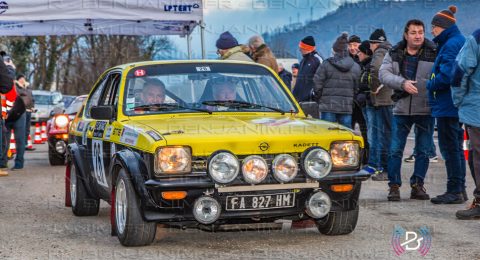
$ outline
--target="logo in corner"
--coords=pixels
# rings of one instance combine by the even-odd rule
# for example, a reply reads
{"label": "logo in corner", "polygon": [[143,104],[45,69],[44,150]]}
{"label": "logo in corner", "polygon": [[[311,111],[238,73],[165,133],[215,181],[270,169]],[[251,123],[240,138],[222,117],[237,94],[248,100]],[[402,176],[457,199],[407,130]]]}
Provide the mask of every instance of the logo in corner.
{"label": "logo in corner", "polygon": [[200,5],[196,3],[194,4],[186,4],[180,5],[182,4],[170,5],[164,5],[164,10],[165,12],[184,13],[190,13],[194,10],[192,9],[199,9],[200,7]]}
{"label": "logo in corner", "polygon": [[393,250],[398,257],[406,253],[406,251],[417,251],[422,256],[426,256],[431,248],[432,237],[428,228],[425,226],[420,227],[417,231],[407,231],[400,226],[396,225],[393,233],[391,242]]}
{"label": "logo in corner", "polygon": [[9,8],[8,3],[5,1],[0,1],[0,14],[2,14],[6,12]]}

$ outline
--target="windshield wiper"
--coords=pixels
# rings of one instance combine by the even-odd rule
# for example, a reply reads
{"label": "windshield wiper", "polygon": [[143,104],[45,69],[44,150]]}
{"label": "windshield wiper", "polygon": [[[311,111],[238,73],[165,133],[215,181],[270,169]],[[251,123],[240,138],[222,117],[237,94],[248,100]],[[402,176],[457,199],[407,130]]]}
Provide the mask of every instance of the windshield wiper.
{"label": "windshield wiper", "polygon": [[180,104],[160,103],[156,103],[154,104],[149,104],[137,106],[132,109],[135,110],[154,111],[171,110],[176,109],[178,108],[192,110],[202,112],[206,112],[210,114],[213,112],[207,109],[189,107],[180,105]]}
{"label": "windshield wiper", "polygon": [[281,113],[283,116],[286,112],[280,109],[259,104],[251,103],[243,101],[231,100],[227,100],[229,101],[206,101],[202,102],[203,105],[212,106],[220,106],[238,108],[264,108]]}

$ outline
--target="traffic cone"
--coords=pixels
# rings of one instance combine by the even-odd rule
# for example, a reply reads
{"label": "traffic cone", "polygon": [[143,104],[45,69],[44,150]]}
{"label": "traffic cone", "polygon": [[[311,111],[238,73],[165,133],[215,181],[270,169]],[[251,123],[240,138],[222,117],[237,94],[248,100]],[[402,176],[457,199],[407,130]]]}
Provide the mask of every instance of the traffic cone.
{"label": "traffic cone", "polygon": [[468,161],[469,151],[469,138],[466,130],[464,130],[464,135],[463,148],[464,152],[465,160]]}
{"label": "traffic cone", "polygon": [[42,143],[45,143],[47,140],[46,127],[46,123],[44,122],[42,122],[41,129],[41,139]]}
{"label": "traffic cone", "polygon": [[41,131],[39,123],[37,123],[36,122],[35,127],[34,144],[42,144]]}
{"label": "traffic cone", "polygon": [[12,129],[11,134],[10,143],[9,148],[12,154],[15,154],[16,152],[16,146],[14,134],[14,132]]}
{"label": "traffic cone", "polygon": [[31,137],[32,136],[28,135],[27,144],[27,149],[31,149],[29,150],[33,149],[33,145],[32,142]]}

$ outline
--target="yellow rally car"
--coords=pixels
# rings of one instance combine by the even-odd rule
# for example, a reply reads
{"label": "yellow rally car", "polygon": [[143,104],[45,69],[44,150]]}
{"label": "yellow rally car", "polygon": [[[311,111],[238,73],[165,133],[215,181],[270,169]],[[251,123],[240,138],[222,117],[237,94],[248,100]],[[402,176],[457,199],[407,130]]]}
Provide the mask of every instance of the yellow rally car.
{"label": "yellow rally car", "polygon": [[354,230],[358,217],[358,200],[362,181],[371,176],[361,169],[362,138],[343,126],[305,117],[292,95],[273,71],[262,65],[252,63],[217,61],[170,61],[166,62],[144,62],[123,65],[107,70],[95,84],[84,107],[71,124],[66,173],[66,205],[71,207],[76,216],[96,215],[99,210],[99,199],[106,200],[111,206],[111,220],[112,232],[124,246],[148,245],[154,240],[157,222],[180,228],[214,228],[226,224],[267,223],[280,219],[299,220],[314,219],[320,232],[329,235],[347,234]]}

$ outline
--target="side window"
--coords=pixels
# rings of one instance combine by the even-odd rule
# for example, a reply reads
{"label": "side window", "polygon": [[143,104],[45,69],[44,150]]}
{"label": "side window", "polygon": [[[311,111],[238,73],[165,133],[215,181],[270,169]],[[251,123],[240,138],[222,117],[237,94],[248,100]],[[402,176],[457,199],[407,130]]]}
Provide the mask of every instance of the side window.
{"label": "side window", "polygon": [[90,111],[91,107],[96,106],[98,105],[100,98],[107,81],[107,78],[104,78],[103,80],[99,82],[95,88],[92,94],[90,95],[85,107],[85,116],[88,118],[90,118]]}
{"label": "side window", "polygon": [[107,80],[104,89],[101,101],[99,105],[105,106],[110,105],[116,105],[118,98],[118,89],[121,78],[121,74],[119,73],[113,73],[109,75]]}

